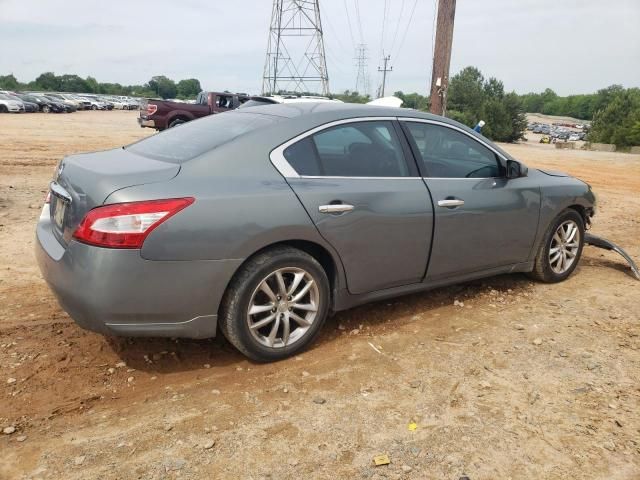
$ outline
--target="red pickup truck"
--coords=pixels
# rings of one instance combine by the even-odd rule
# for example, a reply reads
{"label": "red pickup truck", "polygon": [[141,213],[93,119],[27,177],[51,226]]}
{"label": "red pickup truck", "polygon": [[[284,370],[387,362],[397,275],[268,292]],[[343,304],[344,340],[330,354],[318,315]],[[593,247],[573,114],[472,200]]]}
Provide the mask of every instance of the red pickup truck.
{"label": "red pickup truck", "polygon": [[199,92],[195,104],[161,100],[148,99],[141,107],[138,123],[142,127],[154,128],[159,131],[205,116],[225,112],[237,108],[250,98],[246,95],[223,92]]}

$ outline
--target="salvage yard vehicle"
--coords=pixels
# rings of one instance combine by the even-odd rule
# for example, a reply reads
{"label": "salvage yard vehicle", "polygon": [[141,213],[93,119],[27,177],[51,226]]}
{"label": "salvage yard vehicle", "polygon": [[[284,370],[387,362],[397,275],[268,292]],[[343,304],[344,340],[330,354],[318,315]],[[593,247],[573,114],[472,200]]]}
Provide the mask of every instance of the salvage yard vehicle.
{"label": "salvage yard vehicle", "polygon": [[255,106],[259,106],[275,104],[290,103],[319,102],[325,102],[344,103],[340,100],[336,99],[331,99],[327,97],[315,96],[291,95],[272,95],[268,96],[252,96],[237,108],[246,108]]}
{"label": "salvage yard vehicle", "polygon": [[543,282],[560,282],[570,276],[578,264],[596,204],[590,185],[560,172],[529,168],[478,133],[450,119],[407,109],[324,102],[258,106],[203,118],[121,148],[95,153],[72,155],[62,160],[50,185],[50,201],[44,207],[37,225],[36,255],[42,274],[64,308],[81,327],[108,335],[206,338],[215,336],[218,329],[245,355],[256,361],[273,361],[293,355],[308,346],[319,332],[328,314],[369,302],[499,274],[524,272]]}
{"label": "salvage yard vehicle", "polygon": [[80,105],[80,109],[84,109],[84,105],[78,101],[74,101],[67,99],[63,96],[61,94],[47,93],[45,96],[65,105],[67,112],[74,112],[78,110],[78,106]]}
{"label": "salvage yard vehicle", "polygon": [[250,97],[240,94],[209,92],[199,92],[195,104],[162,100],[147,99],[146,103],[142,106],[137,123],[142,127],[154,128],[159,131],[179,125],[201,117],[233,110],[237,108]]}
{"label": "salvage yard vehicle", "polygon": [[48,113],[52,112],[56,113],[65,112],[64,106],[51,102],[47,100],[43,97],[38,97],[33,95],[23,94],[16,94],[23,102],[28,102],[35,103],[38,107],[39,111],[44,113]]}
{"label": "salvage yard vehicle", "polygon": [[9,94],[0,93],[0,113],[21,113],[25,111],[25,107],[24,102],[13,98]]}

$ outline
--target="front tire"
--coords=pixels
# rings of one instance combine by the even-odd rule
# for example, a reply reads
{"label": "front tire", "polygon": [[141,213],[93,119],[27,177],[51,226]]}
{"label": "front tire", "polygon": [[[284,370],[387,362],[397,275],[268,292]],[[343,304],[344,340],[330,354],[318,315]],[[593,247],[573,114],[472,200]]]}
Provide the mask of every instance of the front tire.
{"label": "front tire", "polygon": [[569,277],[576,267],[580,259],[584,243],[585,230],[583,217],[574,209],[567,209],[562,212],[549,226],[542,241],[535,259],[534,268],[530,274],[534,279],[548,283],[559,283]]}
{"label": "front tire", "polygon": [[325,271],[315,258],[297,249],[290,247],[276,247],[254,256],[241,267],[225,293],[219,325],[224,336],[240,351],[252,360],[266,362],[284,359],[301,351],[312,342],[320,330],[327,316],[330,296],[329,283]]}

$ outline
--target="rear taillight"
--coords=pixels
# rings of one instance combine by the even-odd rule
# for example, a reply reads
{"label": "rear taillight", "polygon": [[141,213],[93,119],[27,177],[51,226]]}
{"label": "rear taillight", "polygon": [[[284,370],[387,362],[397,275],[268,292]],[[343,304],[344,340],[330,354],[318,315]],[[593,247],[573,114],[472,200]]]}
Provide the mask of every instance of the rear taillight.
{"label": "rear taillight", "polygon": [[73,236],[77,241],[97,246],[111,248],[127,248],[132,249],[141,248],[147,236],[157,227],[171,217],[194,202],[194,197],[147,201],[115,204],[98,207],[88,212],[76,230]]}
{"label": "rear taillight", "polygon": [[48,191],[46,195],[44,203],[46,204],[50,204],[51,196],[51,191]]}
{"label": "rear taillight", "polygon": [[157,110],[157,105],[153,104],[148,104],[147,107],[147,115],[153,115]]}

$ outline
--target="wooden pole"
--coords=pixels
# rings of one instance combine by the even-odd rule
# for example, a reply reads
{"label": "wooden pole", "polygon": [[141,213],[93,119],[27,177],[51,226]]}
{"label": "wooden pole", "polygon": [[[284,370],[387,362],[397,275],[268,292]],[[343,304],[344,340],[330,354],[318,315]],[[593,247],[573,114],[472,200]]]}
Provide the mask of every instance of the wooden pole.
{"label": "wooden pole", "polygon": [[453,36],[456,0],[439,0],[438,6],[436,35],[433,62],[431,85],[430,112],[439,115],[444,115],[446,112],[446,99],[449,80],[449,73]]}

